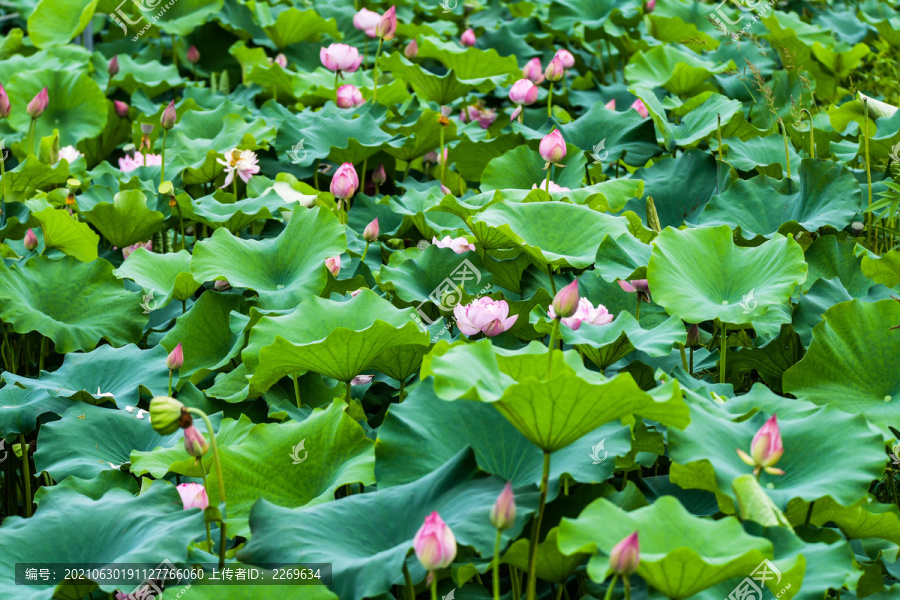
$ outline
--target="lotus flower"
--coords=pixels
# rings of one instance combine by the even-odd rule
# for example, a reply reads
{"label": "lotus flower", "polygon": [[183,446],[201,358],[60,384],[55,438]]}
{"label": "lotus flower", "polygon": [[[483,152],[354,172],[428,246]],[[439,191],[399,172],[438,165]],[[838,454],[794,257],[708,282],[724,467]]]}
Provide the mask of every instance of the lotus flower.
{"label": "lotus flower", "polygon": [[552,301],[550,308],[550,312],[551,318],[568,318],[575,314],[579,304],[578,281],[574,279],[572,282],[561,289],[557,292]]}
{"label": "lotus flower", "polygon": [[648,110],[644,104],[640,99],[636,99],[632,104],[630,108],[632,108],[640,114],[642,118],[647,118],[649,114]]}
{"label": "lotus flower", "polygon": [[654,11],[656,4],[656,0],[648,0],[646,4],[645,11],[645,12],[650,13]]}
{"label": "lotus flower", "polygon": [[358,375],[352,379],[350,383],[354,386],[367,385],[371,383],[374,379],[374,375],[368,374],[370,375]]}
{"label": "lotus flower", "polygon": [[612,111],[616,110],[616,103],[615,99],[612,99],[605,104],[605,108]]}
{"label": "lotus flower", "polygon": [[235,172],[245,184],[248,183],[252,176],[259,173],[258,159],[255,153],[249,150],[240,150],[235,148],[225,153],[225,160],[217,159],[217,162],[225,166],[226,179],[220,189],[226,187],[231,184],[234,179]]}
{"label": "lotus flower", "polygon": [[473,47],[476,43],[476,35],[472,29],[466,29],[461,36],[460,40],[462,44],[467,47]]}
{"label": "lotus flower", "polygon": [[188,454],[195,457],[201,457],[208,451],[209,445],[205,438],[194,425],[192,425],[184,429],[184,447]]}
{"label": "lotus flower", "polygon": [[471,121],[477,121],[482,129],[488,129],[496,118],[497,114],[493,109],[488,109],[478,105],[472,105],[461,109],[460,118],[464,123]]}
{"label": "lotus flower", "polygon": [[337,170],[331,181],[330,190],[336,199],[343,200],[350,199],[359,187],[359,180],[355,169],[352,163],[348,162],[342,164]]}
{"label": "lotus flower", "polygon": [[344,44],[338,43],[333,43],[327,48],[320,48],[320,59],[323,65],[328,69],[335,72],[353,72],[357,70],[362,62],[362,58],[359,54],[357,48]]}
{"label": "lotus flower", "polygon": [[216,280],[213,284],[214,290],[219,291],[226,291],[232,288],[228,280]]}
{"label": "lotus flower", "polygon": [[127,118],[129,113],[129,106],[124,102],[117,100],[113,101],[115,113],[121,118]]}
{"label": "lotus flower", "polygon": [[785,474],[783,470],[774,467],[783,454],[783,446],[776,415],[772,415],[757,432],[751,441],[751,454],[747,455],[743,450],[737,449],[740,458],[747,464],[754,467],[754,475],[759,476],[761,470],[765,470],[768,474],[779,475]]}
{"label": "lotus flower", "polygon": [[286,68],[288,63],[287,58],[283,53],[280,53],[275,56],[273,63],[279,65],[282,69]]}
{"label": "lotus flower", "polygon": [[458,327],[463,334],[470,336],[482,333],[489,337],[496,336],[511,328],[519,316],[508,317],[509,309],[508,303],[504,300],[496,301],[486,296],[466,305],[457,304],[454,308],[454,314]]}
{"label": "lotus flower", "polygon": [[375,29],[377,36],[384,40],[389,40],[394,37],[397,27],[397,19],[395,6],[391,6],[389,10],[385,12],[376,26]]}
{"label": "lotus flower", "polygon": [[562,62],[558,56],[550,61],[544,75],[548,81],[555,82],[559,81],[563,78],[565,69]]}
{"label": "lotus flower", "polygon": [[11,105],[9,100],[8,95],[1,83],[0,86],[0,118],[5,118],[9,116],[11,109]]}
{"label": "lotus flower", "polygon": [[383,163],[378,166],[373,172],[372,175],[372,180],[375,184],[380,185],[386,181],[387,177]]}
{"label": "lotus flower", "polygon": [[38,240],[33,230],[29,228],[25,236],[23,241],[25,249],[31,251],[38,247]]}
{"label": "lotus flower", "polygon": [[139,242],[129,246],[122,249],[123,259],[127,259],[133,252],[140,248],[143,248],[149,251],[152,251],[152,240],[149,240],[145,242]]}
{"label": "lotus flower", "polygon": [[184,483],[175,487],[180,495],[185,511],[192,508],[199,508],[204,510],[208,507],[209,503],[208,497],[205,488],[200,483]]}
{"label": "lotus flower", "polygon": [[[571,189],[563,186],[560,186],[551,180],[549,183],[549,193],[560,192],[564,192],[571,191]],[[543,184],[539,186],[534,183],[531,189],[545,189],[545,185]]]}
{"label": "lotus flower", "polygon": [[544,79],[543,69],[539,58],[535,57],[530,60],[523,69],[523,76],[535,84],[540,84]]}
{"label": "lotus flower", "polygon": [[544,137],[540,143],[539,148],[539,152],[546,162],[545,169],[551,164],[559,166],[565,166],[558,163],[566,156],[566,145],[561,133],[558,129],[554,129],[551,133]]}
{"label": "lotus flower", "polygon": [[365,32],[367,36],[374,38],[377,37],[376,28],[382,17],[379,13],[363,8],[353,16],[353,23],[354,27]]}
{"label": "lotus flower", "polygon": [[140,167],[144,166],[144,161],[146,157],[146,166],[160,166],[162,163],[162,159],[161,155],[153,154],[144,155],[140,152],[135,152],[133,157],[127,155],[118,159],[119,167],[122,173],[128,173]]}
{"label": "lotus flower", "polygon": [[638,532],[634,532],[614,546],[610,554],[610,568],[616,573],[627,577],[637,571],[640,561],[640,554],[638,536]]}
{"label": "lotus flower", "polygon": [[457,254],[461,254],[468,251],[475,251],[475,245],[463,237],[453,238],[446,236],[440,240],[435,237],[433,237],[432,243],[439,248],[450,248]]}
{"label": "lotus flower", "polygon": [[65,159],[70,164],[78,158],[84,155],[73,146],[70,145],[59,148],[58,157],[60,160]]}
{"label": "lotus flower", "polygon": [[441,518],[437,512],[432,512],[426,519],[414,537],[413,543],[416,556],[424,568],[429,572],[448,567],[454,560],[457,550],[456,540],[451,530]]}
{"label": "lotus flower", "polygon": [[379,225],[377,217],[365,227],[362,237],[368,243],[375,241],[378,237],[380,232]]}
{"label": "lotus flower", "polygon": [[493,526],[498,529],[505,530],[510,529],[514,525],[516,517],[516,505],[511,485],[508,481],[503,490],[497,499],[490,513],[490,520]]}
{"label": "lotus flower", "polygon": [[417,41],[414,39],[409,42],[404,51],[404,54],[407,59],[411,59],[417,56],[418,52],[418,46]]}
{"label": "lotus flower", "polygon": [[48,91],[45,86],[27,105],[26,110],[27,114],[33,118],[31,119],[36,119],[40,117],[49,105],[49,100]]}
{"label": "lotus flower", "polygon": [[335,278],[339,274],[341,267],[341,258],[338,254],[338,256],[326,258],[325,261],[325,266],[332,274]]}
{"label": "lotus flower", "polygon": [[520,79],[514,83],[509,92],[509,98],[513,103],[521,105],[529,105],[534,103],[537,99],[538,93],[538,89],[530,79]]}
{"label": "lotus flower", "polygon": [[622,290],[628,293],[640,293],[645,300],[650,301],[650,292],[648,282],[645,278],[640,280],[633,280],[629,281],[619,280],[618,283]]}
{"label": "lotus flower", "polygon": [[197,63],[200,59],[200,55],[199,51],[195,46],[191,45],[186,54],[187,61],[193,64]]}
{"label": "lotus flower", "polygon": [[[577,307],[575,311],[570,317],[562,318],[561,322],[572,330],[578,330],[583,322],[592,325],[605,325],[613,322],[613,315],[610,314],[606,307],[599,303],[596,309],[587,298],[581,297],[578,301]],[[558,317],[552,304],[548,310],[549,318],[554,319]]]}
{"label": "lotus flower", "polygon": [[108,73],[111,78],[116,76],[119,72],[119,65],[117,55],[115,55],[108,61]]}
{"label": "lotus flower", "polygon": [[355,86],[351,84],[346,84],[339,87],[336,94],[336,103],[339,108],[354,108],[362,105],[365,101],[359,89]]}
{"label": "lotus flower", "polygon": [[173,100],[168,104],[161,117],[161,125],[164,129],[168,130],[174,127],[177,119],[177,115]]}
{"label": "lotus flower", "polygon": [[568,69],[573,67],[575,63],[575,59],[572,53],[566,49],[562,48],[556,52],[554,57],[560,59],[564,68]]}
{"label": "lotus flower", "polygon": [[183,348],[181,343],[178,343],[174,349],[168,354],[166,361],[166,365],[169,370],[178,370],[183,366],[184,360]]}

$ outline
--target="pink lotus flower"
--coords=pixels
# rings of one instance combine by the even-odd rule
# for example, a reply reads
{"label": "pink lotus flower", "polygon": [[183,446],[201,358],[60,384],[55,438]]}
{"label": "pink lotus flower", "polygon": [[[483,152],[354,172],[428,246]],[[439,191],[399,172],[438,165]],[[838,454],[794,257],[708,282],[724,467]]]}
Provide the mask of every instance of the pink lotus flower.
{"label": "pink lotus flower", "polygon": [[568,69],[573,67],[575,63],[575,59],[572,53],[566,49],[561,48],[556,52],[554,57],[560,59],[564,68]]}
{"label": "pink lotus flower", "polygon": [[606,103],[605,106],[608,110],[616,110],[616,103],[615,99],[612,99]]}
{"label": "pink lotus flower", "polygon": [[330,190],[336,199],[345,200],[353,196],[359,186],[359,180],[355,169],[352,163],[347,162],[342,164],[337,170],[331,181]]}
{"label": "pink lotus flower", "polygon": [[358,375],[352,379],[350,383],[354,386],[367,385],[371,383],[374,379],[374,375],[368,374],[370,375]]}
{"label": "pink lotus flower", "polygon": [[25,236],[23,241],[25,249],[31,251],[38,247],[38,240],[33,230],[29,228]]}
{"label": "pink lotus flower", "polygon": [[108,63],[108,73],[110,78],[115,77],[119,72],[119,65],[117,55],[114,55]]}
{"label": "pink lotus flower", "polygon": [[138,249],[142,248],[152,252],[152,240],[149,240],[145,242],[139,242],[127,247],[122,249],[123,259],[127,259],[132,253]]}
{"label": "pink lotus flower", "polygon": [[540,84],[544,79],[543,69],[539,58],[535,57],[530,60],[523,69],[523,76],[535,84]]}
{"label": "pink lotus flower", "polygon": [[340,85],[337,91],[336,98],[337,106],[341,108],[354,108],[362,105],[365,101],[359,89],[355,86],[351,84]]}
{"label": "pink lotus flower", "polygon": [[385,40],[389,40],[394,38],[397,27],[397,19],[395,6],[392,7],[386,11],[375,28],[377,36]]}
{"label": "pink lotus flower", "polygon": [[151,154],[144,155],[139,151],[134,153],[133,157],[127,155],[118,159],[119,167],[124,174],[143,166],[146,158],[146,166],[160,166],[162,163],[162,159],[161,155]]}
{"label": "pink lotus flower", "polygon": [[364,31],[366,35],[373,38],[377,37],[376,28],[382,17],[379,13],[363,8],[353,16],[353,24],[356,29]]}
{"label": "pink lotus flower", "polygon": [[193,64],[199,62],[200,58],[200,54],[198,49],[193,45],[189,47],[189,48],[186,54],[187,61]]}
{"label": "pink lotus flower", "polygon": [[784,450],[776,415],[772,415],[757,432],[751,441],[751,454],[747,455],[743,450],[737,448],[737,453],[746,464],[754,467],[754,475],[758,477],[761,470],[774,475],[781,475],[786,473],[782,470],[774,467],[783,454]]}
{"label": "pink lotus flower", "polygon": [[210,446],[200,431],[193,425],[192,425],[184,429],[184,437],[183,441],[185,449],[189,455],[196,457],[202,457],[208,450]]}
{"label": "pink lotus flower", "polygon": [[194,483],[184,483],[175,487],[180,495],[185,511],[192,508],[199,508],[204,510],[208,507],[209,503],[208,497],[205,489],[202,484]]}
{"label": "pink lotus flower", "polygon": [[407,59],[411,59],[418,55],[418,46],[417,41],[414,39],[409,42],[404,51],[404,54]]}
{"label": "pink lotus flower", "polygon": [[610,568],[616,573],[625,577],[629,576],[637,571],[640,561],[640,554],[638,536],[638,532],[635,532],[615,545],[610,554]]}
{"label": "pink lotus flower", "polygon": [[548,81],[555,82],[560,81],[564,76],[565,69],[562,62],[559,57],[554,57],[549,63],[544,75]]}
{"label": "pink lotus flower", "polygon": [[256,153],[249,150],[240,150],[235,148],[225,153],[225,160],[217,159],[218,163],[225,166],[226,179],[220,189],[229,186],[233,182],[235,173],[247,184],[252,176],[259,173],[260,169]]}
{"label": "pink lotus flower", "polygon": [[632,103],[631,108],[635,109],[639,113],[642,118],[647,118],[649,114],[648,110],[644,104],[639,98]]}
{"label": "pink lotus flower", "polygon": [[574,315],[579,304],[578,281],[576,279],[558,291],[552,301],[549,311],[551,318],[566,318]]}
{"label": "pink lotus flower", "polygon": [[84,155],[73,146],[69,145],[70,146],[64,146],[59,149],[58,157],[60,160],[65,159],[70,164],[78,158]]}
{"label": "pink lotus flower", "polygon": [[490,513],[490,521],[495,528],[503,530],[510,529],[514,525],[516,517],[516,505],[511,485],[508,481],[503,490],[497,499]]}
{"label": "pink lotus flower", "polygon": [[127,118],[129,113],[129,108],[128,104],[118,100],[113,101],[115,113],[121,118]]}
{"label": "pink lotus flower", "polygon": [[472,105],[461,109],[460,118],[464,123],[471,121],[477,121],[482,129],[488,129],[495,119],[497,115],[496,111],[476,105]]}
{"label": "pink lotus flower", "polygon": [[[557,185],[556,183],[551,180],[549,183],[549,193],[560,192],[564,192],[571,191],[571,189],[566,187]],[[542,183],[539,187],[538,184],[533,184],[532,189],[545,189],[545,185]]]}
{"label": "pink lotus flower", "polygon": [[28,115],[32,117],[32,119],[36,119],[40,117],[49,105],[49,100],[48,91],[45,86],[26,106],[26,111]]}
{"label": "pink lotus flower", "polygon": [[168,130],[174,127],[177,120],[177,114],[174,103],[172,99],[163,112],[161,118],[161,124],[162,128]]}
{"label": "pink lotus flower", "polygon": [[325,263],[326,268],[331,272],[334,277],[337,277],[341,269],[341,258],[339,254],[338,256],[326,258]]}
{"label": "pink lotus flower", "polygon": [[645,300],[650,301],[650,292],[648,282],[645,278],[640,280],[633,280],[629,281],[619,280],[618,283],[622,290],[628,293],[640,293]]}
{"label": "pink lotus flower", "polygon": [[534,103],[537,99],[538,93],[538,89],[533,82],[528,79],[520,79],[514,83],[509,92],[509,98],[514,104],[523,105],[529,105]]}
{"label": "pink lotus flower", "polygon": [[551,133],[544,137],[540,143],[539,148],[539,152],[546,162],[545,169],[551,164],[559,166],[565,166],[558,163],[566,156],[566,145],[561,133],[558,129],[554,129]]}
{"label": "pink lotus flower", "polygon": [[184,356],[182,344],[178,343],[174,349],[168,355],[166,361],[166,365],[169,370],[178,370],[183,366],[184,360]]}
{"label": "pink lotus flower", "polygon": [[[578,306],[574,313],[569,317],[561,319],[561,322],[572,330],[578,330],[583,322],[592,325],[605,325],[613,322],[613,317],[606,308],[600,303],[595,309],[587,298],[581,297],[578,302]],[[548,312],[550,319],[555,319],[557,316],[552,305],[550,305]]]}
{"label": "pink lotus flower", "polygon": [[0,86],[0,118],[5,118],[9,116],[11,109],[11,105],[9,100],[8,95],[1,83]]}
{"label": "pink lotus flower", "polygon": [[470,336],[482,333],[489,337],[496,336],[511,328],[519,316],[508,317],[509,308],[508,303],[504,300],[495,301],[489,297],[485,296],[467,305],[457,304],[454,308],[454,314],[458,327],[463,334]]}
{"label": "pink lotus flower", "polygon": [[656,0],[648,0],[646,4],[645,10],[647,13],[651,13],[654,11],[656,4]]}
{"label": "pink lotus flower", "polygon": [[435,237],[433,237],[432,243],[439,248],[450,248],[457,254],[461,254],[468,251],[475,251],[475,245],[467,240],[465,237],[451,238],[450,236],[446,236],[440,240]]}
{"label": "pink lotus flower", "polygon": [[363,239],[368,243],[374,242],[378,238],[380,231],[379,225],[377,217],[366,226],[362,235]]}
{"label": "pink lotus flower", "polygon": [[455,537],[450,529],[442,519],[437,512],[432,512],[426,519],[416,534],[413,541],[416,556],[425,569],[430,572],[448,567],[453,561],[457,552],[457,547]]}
{"label": "pink lotus flower", "polygon": [[379,164],[379,166],[373,171],[371,179],[376,185],[380,185],[386,182],[387,177],[384,166],[383,164]]}
{"label": "pink lotus flower", "polygon": [[462,44],[467,47],[473,47],[476,43],[476,35],[472,29],[466,29],[461,36],[460,40]]}
{"label": "pink lotus flower", "polygon": [[320,48],[320,59],[323,65],[328,69],[335,72],[353,72],[357,70],[362,62],[362,58],[356,48],[345,44],[337,43],[333,43],[327,48]]}
{"label": "pink lotus flower", "polygon": [[286,69],[288,63],[287,58],[282,52],[276,55],[272,63],[279,65],[282,69]]}

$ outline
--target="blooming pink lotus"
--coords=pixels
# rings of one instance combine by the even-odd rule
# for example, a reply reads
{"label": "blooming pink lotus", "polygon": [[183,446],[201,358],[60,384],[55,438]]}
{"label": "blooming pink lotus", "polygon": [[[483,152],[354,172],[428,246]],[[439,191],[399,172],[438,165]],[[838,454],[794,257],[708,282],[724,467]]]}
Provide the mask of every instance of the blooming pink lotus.
{"label": "blooming pink lotus", "polygon": [[7,118],[9,115],[11,110],[11,106],[8,95],[1,83],[0,85],[0,118]]}
{"label": "blooming pink lotus", "polygon": [[[587,298],[581,297],[578,302],[575,312],[569,317],[561,319],[561,322],[573,330],[578,330],[583,322],[592,325],[605,325],[613,322],[613,317],[609,312],[606,307],[599,303],[596,309]],[[555,319],[557,316],[552,305],[550,305],[548,312],[550,319]]]}
{"label": "blooming pink lotus", "polygon": [[199,508],[204,510],[208,507],[209,503],[208,497],[205,488],[200,483],[184,483],[175,487],[180,495],[185,511],[192,508]]}
{"label": "blooming pink lotus", "polygon": [[432,243],[439,248],[450,248],[457,254],[461,254],[468,251],[475,251],[475,245],[467,240],[465,237],[451,238],[450,236],[446,236],[440,240],[435,237],[433,237]]}
{"label": "blooming pink lotus", "polygon": [[283,53],[278,53],[272,62],[278,65],[282,68],[286,68],[288,63],[287,58]]}
{"label": "blooming pink lotus", "polygon": [[325,263],[326,268],[331,272],[334,277],[337,277],[341,269],[341,258],[339,254],[338,256],[326,258]]}
{"label": "blooming pink lotus", "polygon": [[363,8],[353,16],[353,24],[356,29],[364,31],[366,35],[372,38],[377,37],[376,31],[376,27],[381,20],[382,16],[378,13],[365,8]]}
{"label": "blooming pink lotus", "polygon": [[352,163],[348,162],[342,164],[337,170],[331,181],[330,190],[336,199],[341,200],[350,199],[359,187],[359,180],[355,169]]}
{"label": "blooming pink lotus", "polygon": [[619,280],[618,283],[622,290],[628,293],[640,293],[645,300],[650,301],[650,292],[648,282],[645,278],[638,280],[630,280],[632,281]]}
{"label": "blooming pink lotus", "polygon": [[530,60],[523,69],[523,76],[535,84],[540,84],[544,79],[543,69],[539,58],[535,57]]}
{"label": "blooming pink lotus", "polygon": [[573,67],[575,63],[575,59],[572,53],[566,49],[562,48],[555,53],[554,57],[560,59],[564,68],[569,69]]}
{"label": "blooming pink lotus", "polygon": [[455,536],[437,512],[432,512],[425,520],[423,524],[417,532],[413,540],[414,550],[418,560],[427,571],[433,571],[448,567],[456,557],[457,547]]}
{"label": "blooming pink lotus", "polygon": [[482,129],[488,129],[498,115],[495,110],[486,108],[478,105],[472,105],[461,109],[460,118],[464,123],[472,121],[477,121]]}
{"label": "blooming pink lotus", "polygon": [[70,164],[83,155],[82,153],[77,150],[74,146],[69,145],[60,148],[59,150],[58,157],[60,160],[65,159]]}
{"label": "blooming pink lotus", "polygon": [[[560,192],[566,192],[571,191],[571,189],[563,186],[560,186],[551,180],[549,183],[549,193]],[[538,186],[537,184],[533,184],[532,189],[545,189],[545,185]]]}
{"label": "blooming pink lotus", "polygon": [[139,242],[129,246],[122,249],[123,259],[127,259],[133,252],[141,248],[145,249],[148,251],[152,251],[152,240],[149,240],[145,242]]}
{"label": "blooming pink lotus", "polygon": [[537,99],[538,93],[538,89],[533,82],[528,79],[520,79],[514,83],[509,92],[509,98],[513,103],[521,105],[529,105],[534,103]]}
{"label": "blooming pink lotus", "polygon": [[566,145],[561,133],[558,129],[554,129],[551,133],[544,137],[540,143],[539,147],[539,151],[542,157],[547,163],[544,168],[548,168],[552,164],[561,167],[565,166],[558,163],[566,156]]}
{"label": "blooming pink lotus", "polygon": [[454,308],[454,315],[460,331],[467,336],[471,336],[481,333],[489,337],[496,336],[511,328],[517,319],[519,315],[508,316],[509,310],[508,303],[504,300],[494,300],[489,297],[485,296],[467,305],[457,304]]}
{"label": "blooming pink lotus", "polygon": [[327,48],[320,48],[320,59],[323,65],[329,70],[340,73],[345,72],[353,72],[357,70],[362,62],[362,58],[356,48],[345,44],[337,43],[333,43]]}
{"label": "blooming pink lotus", "polygon": [[336,103],[339,108],[354,108],[366,103],[359,89],[355,86],[351,84],[340,85],[337,91],[336,98]]}
{"label": "blooming pink lotus", "polygon": [[375,28],[377,36],[384,40],[389,40],[394,37],[398,25],[395,6],[390,6],[392,7],[383,14]]}
{"label": "blooming pink lotus", "polygon": [[615,573],[627,577],[636,572],[640,562],[640,553],[638,537],[638,532],[634,532],[614,546],[610,554],[610,567]]}
{"label": "blooming pink lotus", "polygon": [[160,166],[162,163],[162,155],[152,154],[143,155],[140,151],[134,153],[133,157],[127,155],[118,159],[119,167],[123,173],[127,173],[145,165],[145,159],[146,161],[146,166]]}
{"label": "blooming pink lotus", "polygon": [[472,29],[466,29],[461,36],[460,40],[462,44],[467,47],[473,47],[476,43],[476,35]]}
{"label": "blooming pink lotus", "polygon": [[737,449],[737,453],[746,464],[754,467],[754,475],[758,477],[761,470],[774,475],[781,475],[786,473],[782,470],[774,467],[783,454],[784,450],[776,415],[773,414],[755,434],[751,443],[751,454],[749,455],[740,449]]}
{"label": "blooming pink lotus", "polygon": [[638,112],[642,118],[647,118],[649,114],[648,110],[644,104],[640,99],[636,99],[632,104],[630,108],[632,108]]}
{"label": "blooming pink lotus", "polygon": [[246,185],[252,176],[259,173],[258,159],[255,153],[249,150],[240,150],[235,148],[225,153],[225,160],[217,159],[217,162],[225,166],[226,177],[221,189],[233,183],[235,172]]}

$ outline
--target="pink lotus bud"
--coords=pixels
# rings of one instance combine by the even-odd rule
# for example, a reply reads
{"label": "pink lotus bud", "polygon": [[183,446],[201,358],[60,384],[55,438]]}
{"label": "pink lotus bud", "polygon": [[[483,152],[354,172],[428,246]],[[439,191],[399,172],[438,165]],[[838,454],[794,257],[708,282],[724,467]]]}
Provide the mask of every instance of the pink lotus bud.
{"label": "pink lotus bud", "polygon": [[335,257],[330,257],[325,259],[325,265],[335,278],[339,274],[341,267],[341,259],[340,255]]}
{"label": "pink lotus bud", "polygon": [[566,145],[561,133],[558,129],[554,129],[551,133],[544,137],[540,143],[539,148],[540,155],[549,163],[558,164],[566,155]]}
{"label": "pink lotus bud", "polygon": [[444,185],[445,184],[440,184],[440,188],[441,192],[445,195],[450,195],[452,194],[451,190]]}
{"label": "pink lotus bud", "polygon": [[25,249],[31,251],[35,249],[38,245],[38,240],[33,230],[29,228],[24,238],[24,245]]}
{"label": "pink lotus bud", "polygon": [[579,303],[578,282],[579,281],[575,280],[557,292],[552,302],[551,307],[557,317],[562,318],[572,317],[575,313]]}
{"label": "pink lotus bud", "polygon": [[630,108],[634,109],[639,113],[642,118],[647,118],[649,114],[648,110],[644,104],[640,99],[636,99],[633,103]]}
{"label": "pink lotus bud", "polygon": [[645,11],[647,13],[652,13],[655,8],[656,4],[656,0],[648,0],[646,4]]}
{"label": "pink lotus bud", "polygon": [[509,98],[513,103],[521,105],[529,105],[534,103],[537,99],[538,93],[538,89],[533,82],[527,79],[520,79],[514,83],[509,92]]}
{"label": "pink lotus bud", "polygon": [[336,103],[339,108],[354,108],[364,104],[365,101],[359,89],[355,86],[351,84],[340,85],[337,91],[336,98]]}
{"label": "pink lotus bud", "polygon": [[616,110],[616,103],[615,99],[612,99],[606,103],[605,106],[608,110]]}
{"label": "pink lotus bud", "polygon": [[184,483],[175,487],[180,495],[185,511],[192,508],[199,508],[204,510],[208,507],[209,503],[208,497],[205,489],[202,484],[194,483]]}
{"label": "pink lotus bud", "polygon": [[342,164],[337,170],[332,179],[330,189],[335,198],[343,200],[352,197],[359,186],[359,180],[355,169],[352,163],[347,162]]}
{"label": "pink lotus bud", "polygon": [[191,45],[186,54],[187,61],[193,64],[197,63],[200,59],[200,55],[199,51],[195,46]]}
{"label": "pink lotus bud", "polygon": [[320,59],[322,63],[327,69],[337,72],[353,72],[357,70],[362,62],[362,58],[356,48],[345,44],[336,43],[331,45],[327,48],[320,48]]}
{"label": "pink lotus bud", "polygon": [[209,445],[202,434],[197,430],[195,426],[192,425],[184,429],[184,447],[188,454],[195,457],[201,457],[208,451]]}
{"label": "pink lotus bud", "polygon": [[573,67],[575,63],[575,59],[571,52],[565,49],[558,49],[555,55],[555,58],[559,58],[564,68],[568,69]]}
{"label": "pink lotus bud", "polygon": [[370,243],[374,241],[378,238],[380,232],[379,228],[378,219],[376,218],[368,224],[364,230],[363,234],[363,238],[366,242]]}
{"label": "pink lotus bud", "polygon": [[367,385],[371,383],[374,379],[374,375],[368,374],[370,375],[358,375],[352,379],[350,383],[354,386]]}
{"label": "pink lotus bud", "polygon": [[505,530],[510,529],[514,525],[516,517],[516,507],[514,495],[510,484],[508,481],[503,490],[497,499],[490,513],[490,520],[493,526],[498,529]]}
{"label": "pink lotus bud", "polygon": [[177,115],[174,104],[174,99],[167,106],[161,117],[161,125],[164,129],[169,130],[173,128],[177,119]]}
{"label": "pink lotus bud", "polygon": [[184,356],[181,342],[179,343],[167,357],[166,361],[166,365],[169,370],[176,370],[182,368],[184,361]]}
{"label": "pink lotus bud", "polygon": [[27,104],[26,111],[28,115],[35,119],[40,117],[49,105],[49,97],[47,88],[45,87]]}
{"label": "pink lotus bud", "polygon": [[11,109],[11,105],[7,94],[4,87],[0,83],[0,118],[5,118],[9,116]]}
{"label": "pink lotus bud", "polygon": [[561,80],[564,75],[564,67],[561,60],[557,57],[554,57],[550,62],[544,74],[547,80],[554,82]]}
{"label": "pink lotus bud", "polygon": [[418,52],[418,46],[417,41],[414,39],[409,42],[404,51],[404,54],[407,59],[411,59],[417,56]]}
{"label": "pink lotus bud", "polygon": [[372,175],[372,181],[378,185],[382,184],[386,181],[387,177],[383,163],[379,165],[374,171]]}
{"label": "pink lotus bud", "polygon": [[370,37],[377,37],[376,28],[381,20],[382,16],[378,13],[365,8],[363,8],[353,16],[353,23],[354,27],[365,32]]}
{"label": "pink lotus bud", "polygon": [[397,27],[397,19],[395,6],[392,6],[389,10],[385,12],[375,29],[376,29],[376,35],[384,40],[389,40],[394,37]]}
{"label": "pink lotus bud", "polygon": [[762,468],[768,473],[779,475],[784,474],[783,470],[773,467],[779,461],[784,451],[779,427],[777,421],[777,415],[772,415],[757,432],[751,442],[751,456],[739,449],[737,451],[741,459],[747,464],[754,467],[754,474],[757,475]]}
{"label": "pink lotus bud", "polygon": [[274,59],[274,64],[279,65],[283,69],[287,67],[288,62],[286,56],[282,53],[278,53]]}
{"label": "pink lotus bud", "polygon": [[473,47],[476,43],[476,37],[474,31],[471,29],[466,29],[461,36],[460,40],[462,44],[467,47]]}
{"label": "pink lotus bud", "polygon": [[638,532],[634,532],[614,546],[610,554],[610,568],[619,575],[628,576],[636,572],[640,562],[640,554],[638,536]]}
{"label": "pink lotus bud", "polygon": [[428,572],[448,567],[453,561],[457,552],[456,540],[451,530],[441,518],[437,512],[432,512],[425,520],[423,524],[416,534],[413,541],[415,553],[419,561]]}
{"label": "pink lotus bud", "polygon": [[699,332],[699,328],[697,324],[692,324],[688,330],[686,341],[686,347],[691,348],[698,347],[701,342]]}
{"label": "pink lotus bud", "polygon": [[543,69],[539,58],[535,57],[528,62],[523,70],[523,76],[535,84],[540,84],[544,79]]}
{"label": "pink lotus bud", "polygon": [[108,73],[111,78],[116,76],[119,72],[119,65],[117,55],[114,55],[108,63]]}
{"label": "pink lotus bud", "polygon": [[633,280],[629,281],[619,280],[618,283],[621,288],[626,292],[631,293],[641,293],[648,299],[650,291],[649,289],[648,280],[644,279],[640,280]]}
{"label": "pink lotus bud", "polygon": [[214,290],[219,291],[226,291],[232,288],[230,284],[227,280],[216,280],[213,285]]}
{"label": "pink lotus bud", "polygon": [[127,118],[129,113],[129,106],[125,103],[118,100],[113,101],[115,111],[117,115],[121,118]]}

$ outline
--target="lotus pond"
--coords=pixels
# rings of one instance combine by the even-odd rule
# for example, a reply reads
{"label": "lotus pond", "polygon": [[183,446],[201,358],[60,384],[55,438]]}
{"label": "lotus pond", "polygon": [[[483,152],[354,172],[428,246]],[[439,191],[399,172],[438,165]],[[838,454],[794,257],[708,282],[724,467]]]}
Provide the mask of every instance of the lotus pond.
{"label": "lotus pond", "polygon": [[900,14],[896,0],[734,0],[717,4],[692,0],[329,0],[5,0],[0,3],[0,519],[0,599],[7,600],[491,600],[900,600],[900,110]]}

